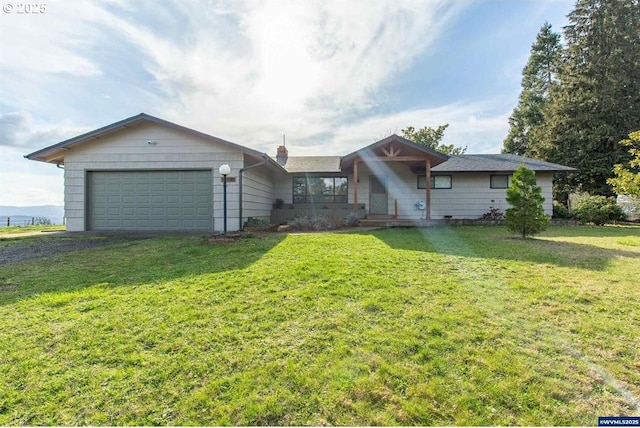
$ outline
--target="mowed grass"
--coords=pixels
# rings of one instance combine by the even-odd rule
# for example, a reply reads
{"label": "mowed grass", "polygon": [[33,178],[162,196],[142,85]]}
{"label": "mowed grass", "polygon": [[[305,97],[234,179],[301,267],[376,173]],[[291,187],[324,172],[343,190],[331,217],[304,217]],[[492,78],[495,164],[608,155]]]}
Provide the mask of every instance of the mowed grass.
{"label": "mowed grass", "polygon": [[111,245],[0,267],[0,425],[594,425],[600,415],[640,415],[640,227],[555,227],[536,239],[518,240],[501,227],[445,227],[253,237],[229,244],[203,244],[199,238],[172,237],[119,241]]}
{"label": "mowed grass", "polygon": [[61,225],[30,225],[28,226],[4,226],[0,227],[0,239],[3,235],[14,234],[26,234],[32,232],[50,232],[65,231],[67,226]]}

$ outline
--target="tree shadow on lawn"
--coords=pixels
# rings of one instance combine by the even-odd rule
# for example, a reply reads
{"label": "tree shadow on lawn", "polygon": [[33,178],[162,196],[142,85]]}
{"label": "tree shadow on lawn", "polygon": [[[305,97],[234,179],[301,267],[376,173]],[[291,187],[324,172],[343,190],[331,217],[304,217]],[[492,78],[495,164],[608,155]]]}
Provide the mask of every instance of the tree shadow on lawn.
{"label": "tree shadow on lawn", "polygon": [[[640,252],[604,248],[593,245],[539,238],[520,239],[497,227],[487,226],[488,227],[477,226],[461,228],[443,226],[424,228],[398,228],[361,232],[362,234],[374,236],[392,248],[415,251],[430,252],[463,257],[486,258],[497,260],[507,260],[537,264],[546,264],[565,267],[599,271],[605,270],[614,259],[621,257],[640,258]],[[556,239],[563,235],[553,234]],[[602,237],[602,233],[593,236]],[[580,236],[573,234],[569,236]]]}
{"label": "tree shadow on lawn", "polygon": [[[21,251],[34,252],[42,256],[27,255],[22,259],[10,259],[6,250],[11,248],[11,244],[2,246],[0,256],[6,263],[0,263],[0,306],[39,294],[54,292],[69,292],[98,285],[109,287],[134,286],[144,284],[166,282],[180,279],[243,269],[256,262],[285,238],[282,233],[259,238],[244,237],[232,242],[216,242],[194,237],[124,237],[98,238],[92,237],[72,238],[76,241],[73,245],[68,238],[47,238],[42,240],[16,241],[14,245]],[[59,252],[45,250],[46,245],[54,249],[65,249]]]}

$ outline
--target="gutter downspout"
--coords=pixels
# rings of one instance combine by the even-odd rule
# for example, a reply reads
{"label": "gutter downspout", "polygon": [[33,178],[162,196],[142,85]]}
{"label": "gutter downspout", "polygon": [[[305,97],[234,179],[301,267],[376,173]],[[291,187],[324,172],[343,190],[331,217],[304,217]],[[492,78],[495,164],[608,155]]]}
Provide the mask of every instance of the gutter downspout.
{"label": "gutter downspout", "polygon": [[263,155],[263,161],[256,164],[251,165],[247,167],[240,169],[239,174],[239,230],[243,230],[242,217],[243,219],[243,172],[250,169],[267,164],[267,155]]}

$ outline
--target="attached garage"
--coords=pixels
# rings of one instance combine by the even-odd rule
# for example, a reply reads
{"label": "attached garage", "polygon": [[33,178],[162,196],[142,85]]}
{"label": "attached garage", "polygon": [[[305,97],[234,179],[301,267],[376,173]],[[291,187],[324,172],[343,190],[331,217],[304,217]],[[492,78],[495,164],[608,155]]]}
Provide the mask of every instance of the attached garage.
{"label": "attached garage", "polygon": [[149,230],[213,230],[213,178],[211,170],[152,170],[148,171],[87,171],[87,229],[101,231],[127,230],[132,231]]}

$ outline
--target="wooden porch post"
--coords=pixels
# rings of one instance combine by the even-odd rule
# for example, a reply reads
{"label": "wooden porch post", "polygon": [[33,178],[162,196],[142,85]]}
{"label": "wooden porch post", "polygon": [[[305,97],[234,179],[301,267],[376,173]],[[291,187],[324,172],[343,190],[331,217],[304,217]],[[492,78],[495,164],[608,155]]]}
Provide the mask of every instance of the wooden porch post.
{"label": "wooden porch post", "polygon": [[359,160],[356,158],[354,161],[354,184],[353,182],[354,190],[354,199],[353,212],[356,213],[358,212],[358,166]]}
{"label": "wooden porch post", "polygon": [[431,208],[430,192],[431,170],[431,166],[430,161],[428,158],[426,161],[426,206],[427,204],[426,210],[425,217],[427,221],[431,220],[431,213],[430,215]]}

